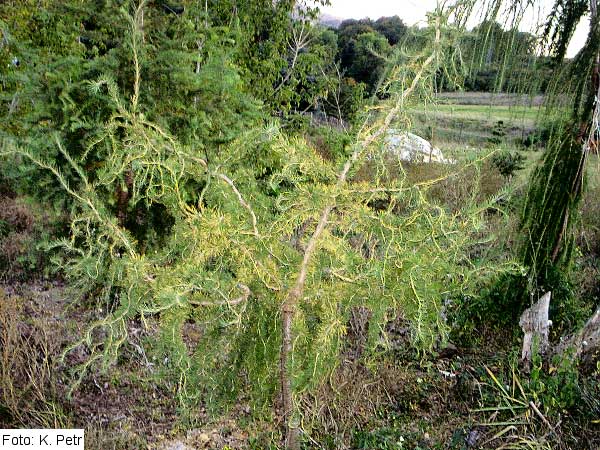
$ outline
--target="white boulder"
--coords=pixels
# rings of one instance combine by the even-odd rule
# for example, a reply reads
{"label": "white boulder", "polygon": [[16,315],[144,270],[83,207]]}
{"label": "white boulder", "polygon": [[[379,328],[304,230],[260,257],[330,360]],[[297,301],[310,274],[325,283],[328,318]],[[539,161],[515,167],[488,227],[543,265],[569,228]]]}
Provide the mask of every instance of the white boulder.
{"label": "white boulder", "polygon": [[453,164],[455,161],[450,159],[446,159],[440,149],[434,146],[428,141],[414,134],[407,132],[403,132],[396,129],[389,129],[384,141],[384,150],[389,153],[399,158],[400,160],[409,162]]}

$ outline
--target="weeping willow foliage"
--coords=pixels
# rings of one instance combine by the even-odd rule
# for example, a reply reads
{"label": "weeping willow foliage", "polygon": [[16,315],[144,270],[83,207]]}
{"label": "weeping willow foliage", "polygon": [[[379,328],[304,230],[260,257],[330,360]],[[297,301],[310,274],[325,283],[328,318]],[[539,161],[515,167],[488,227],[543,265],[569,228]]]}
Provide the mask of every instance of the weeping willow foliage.
{"label": "weeping willow foliage", "polygon": [[[458,30],[444,10],[431,17],[430,41],[435,43],[424,51],[393,64],[381,89],[390,100],[369,111],[363,128],[356,133],[345,183],[340,183],[338,163],[324,160],[303,139],[286,137],[275,124],[251,128],[206,158],[207,151],[176,138],[169,130],[147,118],[140,105],[141,68],[145,45],[142,31],[143,3],[129,19],[131,28],[129,45],[135,77],[131,97],[127,99],[108,75],[88,84],[89,94],[110,98],[113,114],[89,143],[89,150],[103,156],[103,165],[90,176],[57,137],[53,139],[68,167],[64,168],[6,139],[5,153],[18,154],[52,173],[75,202],[69,238],[57,243],[66,273],[85,290],[94,290],[97,299],[107,305],[108,314],[92,325],[80,340],[67,349],[65,355],[83,344],[91,355],[80,369],[80,382],[88,368],[114,365],[129,340],[129,323],[136,319],[149,328],[159,323],[160,337],[153,347],[161,356],[163,374],[176,378],[181,403],[188,406],[203,398],[211,406],[226,398],[233,398],[240,388],[249,389],[257,406],[270,404],[278,388],[281,344],[281,308],[301,266],[305,248],[326,208],[331,210],[307,267],[306,281],[292,318],[293,345],[288,368],[295,397],[316,387],[337,367],[351,310],[359,305],[371,311],[369,350],[381,345],[384,326],[399,314],[410,321],[414,346],[423,351],[432,350],[449,333],[443,310],[450,300],[468,292],[489,273],[515,268],[482,265],[469,259],[469,250],[485,241],[484,211],[495,203],[477,204],[476,195],[458,212],[450,212],[429,199],[428,191],[436,181],[412,186],[402,171],[391,176],[389,158],[382,152],[384,134],[392,122],[409,127],[408,111],[431,92],[437,70],[446,61]],[[113,190],[115,185],[127,187],[130,203],[158,207],[173,224],[155,246],[139,240],[122,225],[109,198],[96,194]],[[352,177],[367,160],[374,166],[372,180],[358,183]],[[199,331],[200,339],[192,345],[188,336],[190,324]],[[71,186],[63,170],[77,175],[77,188]]]}
{"label": "weeping willow foliage", "polygon": [[583,187],[582,173],[584,160],[584,150],[581,143],[576,141],[567,134],[562,141],[552,142],[547,150],[543,163],[534,173],[531,182],[531,186],[523,212],[522,228],[527,235],[523,250],[523,260],[537,278],[531,280],[533,284],[528,287],[532,290],[548,291],[553,288],[552,284],[562,279],[561,272],[567,272],[570,268],[574,247],[574,237],[572,229],[578,213],[577,209],[582,197]]}
{"label": "weeping willow foliage", "polygon": [[[539,91],[539,83],[543,76],[541,62],[551,74],[546,94],[545,107],[538,124],[549,130],[550,135],[541,163],[533,172],[521,213],[520,228],[523,238],[517,253],[520,259],[529,270],[526,284],[520,281],[510,286],[507,301],[517,300],[516,312],[538,294],[553,290],[557,301],[563,301],[568,294],[569,272],[572,264],[574,245],[573,230],[577,223],[578,207],[584,191],[587,154],[591,143],[599,136],[594,120],[597,109],[600,75],[600,23],[597,0],[556,0],[544,22],[540,24],[536,40],[531,42],[532,35],[525,40],[531,47],[528,51],[533,57],[524,62],[519,57],[518,43],[525,37],[518,30],[526,14],[539,12],[542,4],[534,0],[498,0],[468,1],[463,3],[463,21],[476,15],[483,21],[477,30],[475,41],[463,41],[464,52],[460,64],[465,75],[480,69],[492,52],[502,48],[502,57],[495,83],[497,90],[503,90],[505,73],[524,67],[522,82],[509,88],[515,92],[534,95]],[[566,52],[576,27],[583,20],[589,20],[590,26],[585,45],[571,61],[565,60]],[[454,82],[460,87],[462,81],[459,76]],[[500,34],[506,42],[497,42]]]}
{"label": "weeping willow foliage", "polygon": [[[541,164],[533,173],[526,203],[523,209],[521,227],[526,238],[522,247],[523,263],[530,267],[528,291],[555,291],[569,281],[569,271],[572,265],[574,245],[574,228],[577,224],[578,206],[584,193],[586,164],[591,142],[598,137],[597,120],[597,105],[600,86],[600,19],[597,14],[598,6],[597,0],[568,2],[557,0],[546,25],[544,37],[550,50],[556,59],[557,72],[548,101],[548,114],[562,110],[562,117],[554,131]],[[590,28],[586,43],[570,64],[563,68],[561,64],[574,29],[586,13],[590,13]]]}

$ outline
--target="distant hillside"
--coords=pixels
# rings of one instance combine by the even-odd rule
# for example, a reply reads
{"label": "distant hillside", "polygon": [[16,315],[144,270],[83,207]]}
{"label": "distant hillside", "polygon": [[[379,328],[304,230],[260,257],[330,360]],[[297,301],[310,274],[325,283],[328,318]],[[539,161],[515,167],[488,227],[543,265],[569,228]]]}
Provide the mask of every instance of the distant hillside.
{"label": "distant hillside", "polygon": [[328,14],[325,13],[320,16],[319,21],[321,24],[335,28],[338,28],[341,23],[344,19]]}

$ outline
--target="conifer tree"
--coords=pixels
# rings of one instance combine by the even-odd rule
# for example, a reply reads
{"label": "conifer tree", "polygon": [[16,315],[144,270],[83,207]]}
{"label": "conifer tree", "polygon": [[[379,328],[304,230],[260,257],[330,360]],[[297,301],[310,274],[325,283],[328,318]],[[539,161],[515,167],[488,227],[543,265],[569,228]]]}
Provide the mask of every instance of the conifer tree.
{"label": "conifer tree", "polygon": [[[97,301],[108,304],[108,311],[65,354],[83,344],[91,355],[80,369],[81,381],[87,369],[112,365],[128,342],[129,322],[136,319],[148,326],[157,320],[161,334],[153,349],[163,362],[163,374],[177,381],[179,399],[185,408],[202,399],[212,408],[242,391],[250,392],[256,407],[270,407],[278,394],[284,399],[281,412],[288,446],[295,449],[304,422],[298,402],[301,395],[319,386],[337,366],[349,317],[354,307],[368,308],[372,315],[366,354],[377,348],[384,325],[401,313],[411,324],[413,344],[422,351],[432,351],[449,333],[443,314],[444,300],[474,290],[474,273],[480,278],[498,269],[469,260],[469,248],[479,243],[485,205],[477,205],[475,196],[459,211],[448,211],[427,196],[432,183],[410,185],[399,164],[400,175],[392,176],[387,158],[381,151],[386,130],[396,121],[406,124],[409,108],[431,90],[438,70],[459,33],[448,17],[452,11],[438,10],[430,19],[428,52],[392,60],[388,78],[379,85],[386,98],[382,114],[368,119],[348,149],[348,161],[326,161],[301,138],[286,136],[275,123],[253,123],[258,113],[254,101],[244,97],[245,82],[228,56],[228,40],[211,34],[202,20],[177,23],[190,11],[162,16],[162,12],[143,2],[117,11],[129,28],[108,55],[118,62],[116,74],[100,73],[94,78],[82,77],[83,95],[109,113],[93,122],[95,128],[82,141],[66,142],[65,134],[51,133],[45,136],[59,158],[25,145],[18,135],[4,141],[4,153],[22,157],[52,176],[72,200],[73,212],[69,236],[55,245],[62,253],[65,273],[84,290],[94,289]],[[191,38],[186,49],[174,49],[174,38],[186,41],[189,29],[206,37],[200,53]],[[189,321],[203,328],[198,345],[188,348],[185,332]],[[354,174],[369,161],[373,166],[371,179],[360,182]],[[224,95],[223,87],[237,90],[235,98]],[[139,216],[145,214],[152,226],[141,226]],[[241,128],[235,129],[229,118],[239,118]],[[199,83],[199,79],[213,83],[209,88]],[[152,66],[160,58],[165,68]]]}
{"label": "conifer tree", "polygon": [[[475,0],[436,9],[420,36],[427,45],[413,54],[372,55],[387,63],[385,78],[376,84],[382,103],[352,136],[345,161],[325,161],[303,138],[287,136],[269,115],[323,93],[305,90],[311,67],[327,50],[316,44],[305,58],[293,47],[290,59],[285,46],[302,34],[303,21],[293,21],[294,1],[185,1],[176,9],[156,3],[105,0],[97,3],[49,2],[45,14],[20,11],[27,20],[48,20],[44,33],[59,29],[61,39],[33,37],[10,24],[14,3],[2,5],[3,63],[15,53],[22,57],[26,78],[11,68],[2,101],[7,104],[15,91],[23,100],[17,110],[8,108],[8,125],[3,128],[3,156],[32,162],[24,166],[67,195],[72,211],[69,235],[56,244],[65,273],[83,289],[93,290],[108,309],[65,353],[86,345],[90,356],[80,369],[81,382],[88,369],[112,365],[128,342],[130,321],[137,320],[150,328],[157,322],[161,337],[153,345],[165,375],[176,380],[178,396],[184,408],[203,400],[213,408],[243,391],[249,392],[257,408],[272,406],[277,395],[282,397],[281,416],[287,448],[297,448],[304,425],[298,398],[320,385],[337,366],[352,308],[363,307],[372,313],[366,355],[378,348],[386,324],[400,314],[410,322],[413,346],[427,352],[446,340],[445,301],[475,289],[474,277],[514,268],[513,263],[493,268],[470,258],[469,249],[481,243],[483,213],[495,200],[477,205],[476,195],[456,211],[449,211],[427,195],[434,181],[410,185],[400,163],[393,166],[399,173],[393,174],[382,146],[388,128],[410,123],[410,108],[432,94],[439,71],[457,67],[460,57],[457,47]],[[549,150],[532,186],[525,229],[541,243],[524,258],[537,275],[569,258],[568,233],[574,208],[581,193],[584,158],[577,151],[594,132],[587,124],[598,111],[590,96],[597,84],[575,83],[574,122],[559,146]],[[592,14],[592,35],[574,66],[592,73],[599,43],[597,14]],[[202,337],[193,348],[186,339],[186,323],[202,327]],[[558,161],[565,168],[566,184],[553,178]],[[368,181],[361,181],[355,174],[364,166],[372,168]],[[569,35],[572,25],[562,24],[558,36]],[[35,57],[52,71],[25,62]]]}

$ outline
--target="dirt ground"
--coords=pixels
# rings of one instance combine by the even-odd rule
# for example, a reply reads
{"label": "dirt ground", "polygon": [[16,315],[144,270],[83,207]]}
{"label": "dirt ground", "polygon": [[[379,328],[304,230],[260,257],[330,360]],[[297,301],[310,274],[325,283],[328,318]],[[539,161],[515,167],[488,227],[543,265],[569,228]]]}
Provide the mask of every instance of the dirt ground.
{"label": "dirt ground", "polygon": [[[220,418],[210,418],[201,403],[184,422],[173,384],[157,380],[155,363],[149,362],[142,347],[144,339],[150,332],[134,321],[129,324],[132,340],[122,358],[106,372],[92,370],[83,378],[80,386],[69,397],[69,386],[75,371],[89,356],[82,346],[63,359],[59,358],[65,348],[83,334],[88,324],[102,315],[100,308],[90,308],[59,280],[0,286],[3,292],[0,315],[5,330],[13,325],[16,332],[11,341],[12,348],[21,347],[20,366],[15,352],[8,356],[6,347],[1,351],[7,359],[15,358],[14,365],[4,372],[1,386],[4,404],[8,387],[21,394],[16,403],[23,413],[20,418],[0,409],[0,426],[74,427],[86,429],[86,449],[145,449],[160,450],[269,448],[279,438],[277,423],[253,420],[248,406],[243,403],[234,406]],[[487,349],[460,349],[452,346],[434,358],[424,359],[409,352],[402,324],[397,324],[399,331],[394,355],[374,373],[355,361],[345,360],[329,382],[316,394],[301,399],[307,425],[312,429],[309,448],[428,448],[432,449],[495,448],[528,436],[542,448],[600,448],[600,430],[586,428],[584,440],[567,416],[551,430],[529,410],[522,416],[506,416],[494,396],[494,384],[487,374],[505,371],[506,354],[491,352]],[[32,393],[31,377],[40,381],[39,393]],[[45,363],[25,367],[32,358]],[[553,438],[556,429],[561,431],[562,441]],[[13,324],[7,327],[7,311]],[[401,443],[397,447],[389,446],[391,442]],[[488,338],[492,347],[495,336]]]}

